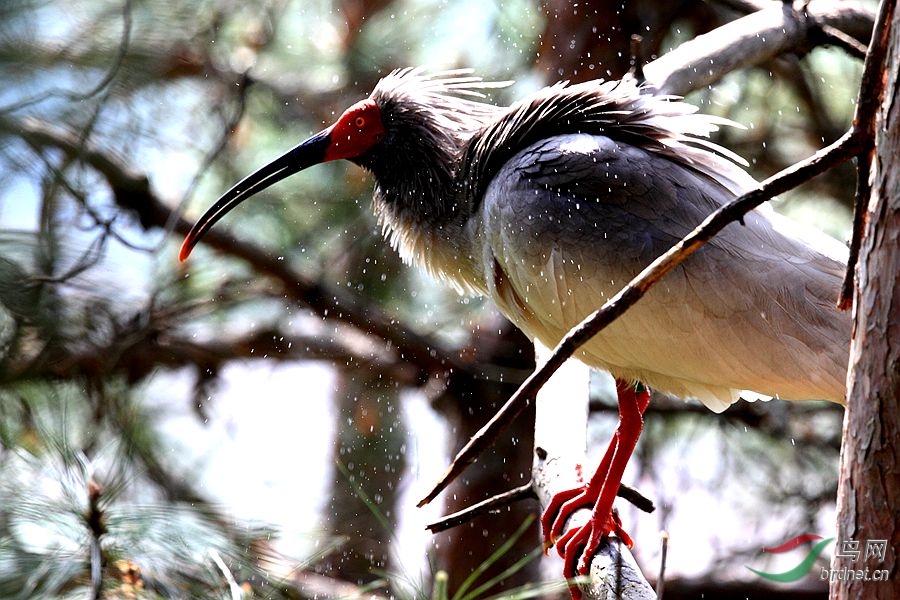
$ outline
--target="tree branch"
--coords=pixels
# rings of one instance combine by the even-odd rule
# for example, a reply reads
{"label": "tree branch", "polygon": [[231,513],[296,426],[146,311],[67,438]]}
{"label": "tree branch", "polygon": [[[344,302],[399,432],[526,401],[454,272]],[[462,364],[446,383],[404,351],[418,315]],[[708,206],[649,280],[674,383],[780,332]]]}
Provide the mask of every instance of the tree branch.
{"label": "tree branch", "polygon": [[467,507],[462,510],[455,512],[427,525],[426,529],[435,534],[452,528],[467,522],[480,515],[495,512],[518,501],[536,498],[531,482],[522,485]]}
{"label": "tree branch", "polygon": [[[480,515],[497,511],[519,501],[529,499],[537,499],[534,489],[533,480],[528,483],[491,497],[442,518],[427,525],[426,529],[434,533],[438,533],[465,523]],[[652,501],[647,498],[637,490],[621,483],[616,495],[626,500],[642,511],[649,513],[653,512],[655,508]]]}
{"label": "tree branch", "polygon": [[387,375],[394,381],[409,384],[417,384],[419,375],[416,369],[393,353],[383,353],[378,343],[361,336],[340,336],[327,340],[320,336],[297,336],[275,328],[266,329],[239,336],[219,336],[204,343],[160,333],[171,329],[165,322],[167,318],[149,314],[146,319],[135,319],[117,327],[106,345],[89,346],[82,344],[73,349],[63,344],[54,348],[52,352],[38,356],[22,355],[7,364],[0,377],[0,383],[48,378],[66,380],[81,378],[96,379],[120,373],[130,382],[140,381],[160,367],[177,368],[188,366],[215,369],[224,362],[237,358],[265,358],[284,361],[293,360],[327,360],[338,363],[363,365]]}
{"label": "tree branch", "polygon": [[865,45],[868,41],[875,15],[860,5],[831,0],[811,0],[795,10],[790,3],[776,1],[768,2],[766,8],[750,14],[691,40],[643,67],[646,81],[660,93],[680,95],[712,85],[727,74],[740,69],[760,64],[786,53],[804,54],[824,38],[833,41],[822,33],[824,27],[828,31],[838,31]]}

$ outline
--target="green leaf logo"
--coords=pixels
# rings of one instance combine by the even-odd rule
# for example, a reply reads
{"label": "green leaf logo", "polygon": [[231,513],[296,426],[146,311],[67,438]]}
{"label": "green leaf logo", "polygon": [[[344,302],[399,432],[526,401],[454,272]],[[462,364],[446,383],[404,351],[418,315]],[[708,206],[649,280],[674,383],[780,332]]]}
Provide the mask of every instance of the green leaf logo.
{"label": "green leaf logo", "polygon": [[[801,563],[792,569],[782,573],[768,573],[756,570],[748,566],[747,568],[757,575],[775,582],[786,583],[796,581],[808,574],[816,560],[824,549],[835,538],[831,537],[823,540],[815,545]],[[768,552],[779,551],[785,551],[795,548],[801,543],[806,540],[818,538],[819,536],[811,536],[808,534],[790,540],[776,549],[763,549]],[[807,538],[794,544],[792,543],[801,538]]]}

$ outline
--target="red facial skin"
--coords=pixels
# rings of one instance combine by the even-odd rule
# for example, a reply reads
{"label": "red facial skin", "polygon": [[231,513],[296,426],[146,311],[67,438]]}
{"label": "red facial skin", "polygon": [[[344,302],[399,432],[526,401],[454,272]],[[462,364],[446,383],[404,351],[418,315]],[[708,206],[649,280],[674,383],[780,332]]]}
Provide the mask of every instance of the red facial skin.
{"label": "red facial skin", "polygon": [[347,109],[330,128],[330,143],[325,152],[323,162],[341,159],[353,158],[361,155],[384,138],[385,130],[380,109],[372,99],[366,99],[356,103]]}

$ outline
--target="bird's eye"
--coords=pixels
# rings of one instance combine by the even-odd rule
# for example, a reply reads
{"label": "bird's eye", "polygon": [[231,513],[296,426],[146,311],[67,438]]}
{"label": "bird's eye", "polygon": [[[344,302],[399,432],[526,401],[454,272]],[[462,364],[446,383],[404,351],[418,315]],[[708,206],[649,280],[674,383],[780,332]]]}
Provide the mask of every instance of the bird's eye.
{"label": "bird's eye", "polygon": [[356,127],[360,128],[360,129],[364,127],[366,123],[366,122],[365,118],[361,116],[357,116],[355,120],[355,123]]}

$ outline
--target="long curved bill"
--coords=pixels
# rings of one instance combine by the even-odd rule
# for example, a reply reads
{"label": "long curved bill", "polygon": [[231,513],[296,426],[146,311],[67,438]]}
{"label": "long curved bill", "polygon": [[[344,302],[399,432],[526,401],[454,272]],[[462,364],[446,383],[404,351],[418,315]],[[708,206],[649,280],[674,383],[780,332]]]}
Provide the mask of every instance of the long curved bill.
{"label": "long curved bill", "polygon": [[194,225],[184,240],[179,253],[179,261],[185,261],[197,243],[222,217],[239,204],[248,198],[295,173],[326,160],[326,151],[330,144],[330,128],[309,138],[284,154],[241,180],[221,196],[201,217]]}

